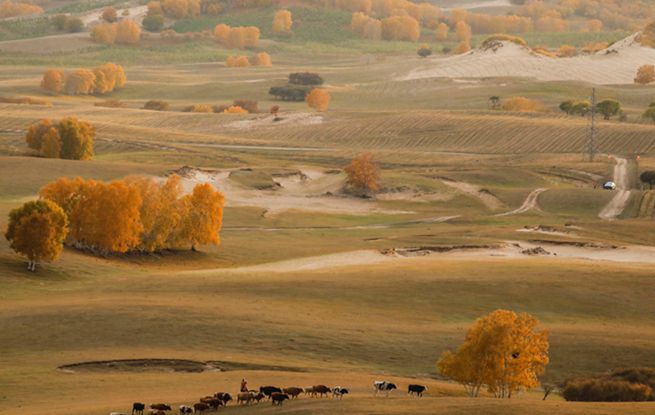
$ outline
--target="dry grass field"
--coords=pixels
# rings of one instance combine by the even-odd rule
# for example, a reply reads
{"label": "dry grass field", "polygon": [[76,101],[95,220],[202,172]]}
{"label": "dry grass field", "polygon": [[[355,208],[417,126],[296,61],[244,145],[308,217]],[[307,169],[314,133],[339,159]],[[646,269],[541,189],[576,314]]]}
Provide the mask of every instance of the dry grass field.
{"label": "dry grass field", "polygon": [[[234,393],[244,376],[252,387],[268,384],[303,387],[321,383],[352,388],[343,400],[302,397],[277,409],[266,403],[250,407],[227,406],[230,413],[322,414],[645,415],[655,413],[655,403],[570,403],[554,392],[545,402],[540,388],[508,400],[465,397],[464,388],[441,377],[435,363],[443,351],[457,347],[476,318],[499,308],[531,313],[551,332],[550,361],[541,381],[554,384],[572,376],[605,372],[618,367],[655,366],[655,230],[653,193],[638,186],[637,173],[655,167],[655,128],[639,117],[652,98],[653,87],[596,82],[599,97],[620,99],[629,121],[598,121],[598,157],[586,162],[589,118],[564,116],[557,107],[564,99],[583,99],[589,95],[593,79],[525,78],[512,73],[452,74],[449,58],[435,58],[437,75],[423,73],[432,62],[415,57],[414,44],[377,42],[375,54],[365,52],[371,44],[348,39],[333,47],[323,38],[267,40],[274,67],[226,68],[222,61],[230,52],[214,44],[160,45],[154,37],[141,47],[97,47],[81,35],[57,35],[53,38],[0,41],[0,97],[30,97],[48,100],[51,105],[0,104],[0,230],[6,230],[8,211],[35,197],[42,186],[61,176],[112,180],[131,175],[163,176],[180,172],[185,187],[208,181],[227,196],[220,246],[185,252],[98,257],[67,247],[59,260],[28,274],[23,260],[0,237],[0,414],[98,415],[130,411],[132,401],[190,404],[221,389]],[[88,162],[38,158],[25,145],[24,130],[39,119],[76,116],[96,126],[95,157]],[[47,95],[38,86],[47,67],[91,67],[107,61],[125,65],[127,86],[107,97]],[[303,103],[278,102],[267,95],[270,87],[284,84],[289,72],[320,72],[333,99],[328,112],[316,114]],[[371,152],[381,168],[380,192],[370,200],[343,193],[345,164],[362,152]],[[598,186],[614,177],[617,158],[626,158],[626,198],[611,221],[598,216],[617,195]],[[227,105],[236,99],[258,100],[260,113],[243,115],[182,113],[191,104]],[[489,96],[525,96],[543,101],[546,112],[514,113],[489,109]],[[201,373],[149,365],[147,359],[183,360],[192,365],[213,367]],[[392,379],[401,387],[388,398],[373,397],[373,380]],[[134,367],[116,364],[61,370],[64,364],[141,359]],[[167,100],[172,110],[164,112],[141,110],[146,100]],[[430,385],[422,399],[405,396],[409,382]],[[270,10],[248,16],[229,17],[236,22],[270,18]],[[107,99],[121,100],[124,109],[93,106]],[[177,22],[181,28],[214,23],[201,20]],[[272,105],[281,105],[279,123],[267,111]],[[549,255],[525,255],[523,250],[542,247]],[[509,9],[502,1],[490,8]],[[344,20],[335,11],[329,19]]]}

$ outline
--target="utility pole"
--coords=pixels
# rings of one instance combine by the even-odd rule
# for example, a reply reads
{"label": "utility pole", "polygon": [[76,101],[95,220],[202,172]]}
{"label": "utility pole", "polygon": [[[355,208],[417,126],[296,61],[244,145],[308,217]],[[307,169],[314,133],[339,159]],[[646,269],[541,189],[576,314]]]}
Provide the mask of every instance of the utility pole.
{"label": "utility pole", "polygon": [[589,139],[588,146],[588,150],[589,162],[593,162],[596,149],[596,89],[594,88],[592,89],[591,104],[591,123]]}

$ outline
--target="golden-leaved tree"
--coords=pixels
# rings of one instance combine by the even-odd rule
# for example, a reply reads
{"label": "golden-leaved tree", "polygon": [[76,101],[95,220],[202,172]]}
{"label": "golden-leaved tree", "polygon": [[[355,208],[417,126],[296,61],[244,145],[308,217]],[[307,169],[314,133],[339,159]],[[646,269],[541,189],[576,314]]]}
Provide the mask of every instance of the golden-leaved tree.
{"label": "golden-leaved tree", "polygon": [[482,387],[487,386],[488,392],[499,398],[510,398],[514,392],[539,386],[538,376],[544,372],[549,360],[548,331],[537,331],[538,320],[529,314],[519,314],[506,310],[497,310],[477,320],[473,326],[467,333],[463,344],[454,352],[448,351],[443,354],[437,364],[441,374],[463,385],[471,397],[477,397]]}
{"label": "golden-leaved tree", "polygon": [[69,95],[87,95],[92,93],[95,89],[95,75],[92,70],[84,69],[77,69],[67,76],[64,87],[64,92]]}
{"label": "golden-leaved tree", "polygon": [[306,101],[309,107],[314,109],[319,112],[325,112],[328,108],[331,100],[331,96],[327,90],[320,88],[313,88],[310,92],[306,97]]}
{"label": "golden-leaved tree", "polygon": [[129,45],[138,43],[140,39],[141,33],[141,29],[139,25],[133,20],[125,19],[116,24],[116,37],[115,42],[118,44],[124,44]]}
{"label": "golden-leaved tree", "polygon": [[44,72],[43,78],[41,82],[41,88],[46,91],[58,93],[62,92],[63,90],[65,79],[64,72],[61,70],[53,69],[49,69]]}
{"label": "golden-leaved tree", "polygon": [[224,204],[224,197],[222,193],[215,191],[209,183],[203,183],[195,186],[192,193],[186,196],[182,199],[183,209],[183,218],[181,222],[178,239],[178,243],[188,245],[194,250],[197,245],[210,244],[218,245],[220,242],[219,234],[222,224],[222,215]]}
{"label": "golden-leaved tree", "polygon": [[379,189],[379,184],[380,174],[379,169],[371,154],[365,153],[352,160],[350,164],[345,169],[347,176],[346,185],[353,191],[364,196],[377,192]]}
{"label": "golden-leaved tree", "polygon": [[28,270],[35,271],[38,262],[43,261],[51,262],[59,257],[63,247],[63,243],[68,231],[68,220],[62,208],[55,203],[47,200],[29,201],[22,206],[10,212],[8,228],[5,235],[12,249],[28,258]]}
{"label": "golden-leaved tree", "polygon": [[272,29],[273,33],[280,34],[286,34],[290,33],[293,24],[292,13],[288,10],[280,10],[276,12],[273,20]]}

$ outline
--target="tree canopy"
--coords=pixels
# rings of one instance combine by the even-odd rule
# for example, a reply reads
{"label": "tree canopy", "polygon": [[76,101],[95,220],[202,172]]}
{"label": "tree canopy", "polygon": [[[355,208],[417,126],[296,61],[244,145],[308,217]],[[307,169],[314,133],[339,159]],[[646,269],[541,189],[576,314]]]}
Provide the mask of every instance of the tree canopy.
{"label": "tree canopy", "polygon": [[380,172],[371,154],[365,153],[352,160],[350,164],[345,169],[347,176],[346,185],[353,191],[362,195],[367,196],[378,191],[379,187]]}

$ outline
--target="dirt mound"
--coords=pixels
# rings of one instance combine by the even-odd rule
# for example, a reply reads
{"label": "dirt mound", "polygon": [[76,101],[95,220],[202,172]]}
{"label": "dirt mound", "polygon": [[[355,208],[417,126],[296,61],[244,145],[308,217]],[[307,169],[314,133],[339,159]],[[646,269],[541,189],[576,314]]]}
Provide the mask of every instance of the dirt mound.
{"label": "dirt mound", "polygon": [[521,254],[531,256],[541,256],[556,255],[549,252],[539,245],[538,247],[526,249],[521,251]]}
{"label": "dirt mound", "polygon": [[620,247],[615,245],[606,244],[597,242],[575,241],[569,241],[547,240],[533,240],[535,239],[527,241],[534,244],[547,244],[559,246],[569,246],[582,248],[601,249],[609,249],[613,250],[620,249]]}
{"label": "dirt mound", "polygon": [[380,253],[386,256],[415,257],[425,256],[437,253],[443,253],[455,251],[486,250],[502,249],[507,246],[499,243],[494,245],[459,245],[437,246],[420,247],[398,248],[380,249]]}

